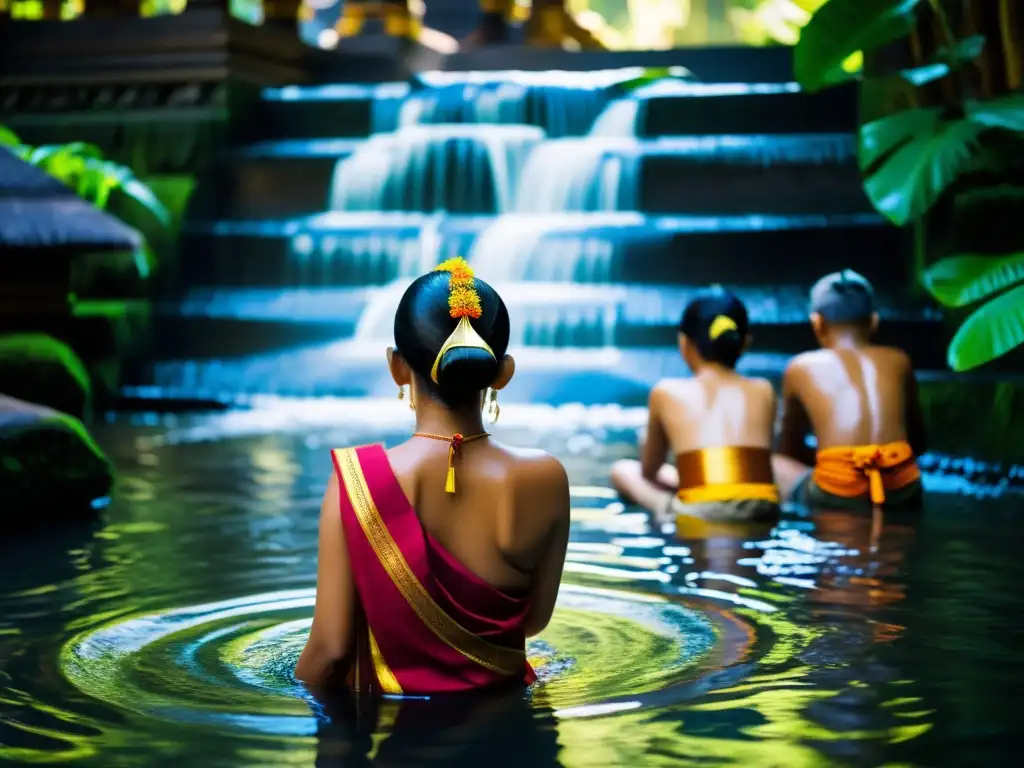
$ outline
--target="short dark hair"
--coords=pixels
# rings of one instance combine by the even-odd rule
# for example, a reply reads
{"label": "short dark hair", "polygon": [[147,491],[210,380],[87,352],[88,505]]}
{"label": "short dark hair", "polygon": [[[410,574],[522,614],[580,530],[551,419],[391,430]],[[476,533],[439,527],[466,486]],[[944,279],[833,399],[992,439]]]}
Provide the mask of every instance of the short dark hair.
{"label": "short dark hair", "polygon": [[865,277],[850,269],[845,269],[825,276],[816,282],[810,292],[810,312],[819,314],[826,322],[860,324],[868,322],[875,311],[875,296],[873,287]]}

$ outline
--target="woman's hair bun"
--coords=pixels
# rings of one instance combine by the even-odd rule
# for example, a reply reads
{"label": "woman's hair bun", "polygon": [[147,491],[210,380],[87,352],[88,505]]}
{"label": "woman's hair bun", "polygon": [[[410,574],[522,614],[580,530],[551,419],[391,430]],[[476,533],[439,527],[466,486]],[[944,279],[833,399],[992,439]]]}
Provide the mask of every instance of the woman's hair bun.
{"label": "woman's hair bun", "polygon": [[743,351],[744,339],[736,328],[731,328],[722,332],[713,338],[708,338],[708,354],[701,353],[705,358],[729,367],[734,367]]}
{"label": "woman's hair bun", "polygon": [[499,372],[499,362],[489,350],[477,347],[455,347],[446,351],[440,359],[437,370],[437,384],[441,392],[458,399],[474,394],[488,387],[493,383]]}
{"label": "woman's hair bun", "polygon": [[681,318],[679,329],[694,345],[703,359],[731,368],[735,366],[743,352],[749,330],[749,320],[746,308],[742,301],[732,293],[721,289],[700,292],[687,306]]}
{"label": "woman's hair bun", "polygon": [[[476,396],[496,379],[508,347],[510,332],[508,311],[502,299],[489,284],[473,276],[468,264],[460,260],[449,260],[438,267],[448,267],[450,271],[435,270],[414,280],[401,299],[395,315],[394,328],[396,350],[417,375],[426,391],[452,408],[471,404]],[[468,323],[483,345],[450,345],[438,360],[438,355],[460,323]]]}

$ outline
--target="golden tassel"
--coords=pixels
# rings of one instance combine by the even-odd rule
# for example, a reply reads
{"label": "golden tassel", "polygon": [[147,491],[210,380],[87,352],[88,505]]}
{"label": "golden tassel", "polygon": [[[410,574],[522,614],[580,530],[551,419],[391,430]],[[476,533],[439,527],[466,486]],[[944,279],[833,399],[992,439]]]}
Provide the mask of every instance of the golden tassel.
{"label": "golden tassel", "polygon": [[484,432],[466,436],[457,433],[450,437],[417,431],[413,436],[426,438],[449,443],[448,462],[445,489],[446,493],[452,494],[456,493],[455,474],[455,463],[461,452],[461,446],[465,442],[488,437],[488,433]]}
{"label": "golden tassel", "polygon": [[445,492],[450,494],[454,494],[456,490],[455,481],[455,460],[456,450],[454,442],[449,448],[448,461],[448,467],[446,479]]}

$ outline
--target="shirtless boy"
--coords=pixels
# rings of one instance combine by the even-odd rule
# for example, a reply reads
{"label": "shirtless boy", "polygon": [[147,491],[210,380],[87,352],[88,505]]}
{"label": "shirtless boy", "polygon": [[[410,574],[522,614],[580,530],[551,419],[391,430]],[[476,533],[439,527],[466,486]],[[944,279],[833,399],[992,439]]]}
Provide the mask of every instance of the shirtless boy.
{"label": "shirtless boy", "polygon": [[[901,350],[870,343],[879,321],[874,304],[874,291],[868,280],[850,269],[824,276],[810,291],[810,320],[821,349],[797,355],[785,370],[782,387],[783,409],[778,454],[773,457],[774,474],[784,499],[807,506],[851,509],[918,504],[921,499],[921,482],[916,459],[925,449],[925,436],[914,374],[908,355]],[[807,433],[813,433],[817,443],[817,452],[806,445]]]}

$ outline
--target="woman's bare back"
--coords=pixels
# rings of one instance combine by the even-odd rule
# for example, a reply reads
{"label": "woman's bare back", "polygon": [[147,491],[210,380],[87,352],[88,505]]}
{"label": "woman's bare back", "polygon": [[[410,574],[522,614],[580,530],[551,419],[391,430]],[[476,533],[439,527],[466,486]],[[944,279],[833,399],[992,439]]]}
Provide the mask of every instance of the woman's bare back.
{"label": "woman's bare back", "polygon": [[488,438],[464,443],[456,463],[457,494],[445,493],[445,481],[448,468],[448,444],[426,438],[414,438],[388,451],[388,458],[401,487],[427,532],[473,573],[494,586],[508,590],[524,590],[534,583],[534,576],[557,538],[568,531],[569,488],[565,472],[559,461],[542,451],[511,448]]}

